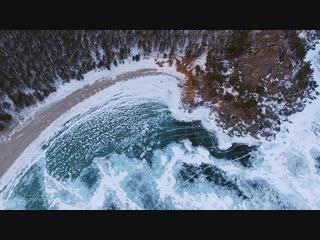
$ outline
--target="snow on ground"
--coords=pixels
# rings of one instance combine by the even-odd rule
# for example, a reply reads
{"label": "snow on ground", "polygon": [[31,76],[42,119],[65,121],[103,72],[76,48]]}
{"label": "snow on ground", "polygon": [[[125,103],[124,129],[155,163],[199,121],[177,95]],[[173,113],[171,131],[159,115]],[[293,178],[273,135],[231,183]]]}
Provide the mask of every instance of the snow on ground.
{"label": "snow on ground", "polygon": [[[41,112],[58,102],[62,100],[67,96],[80,89],[87,85],[91,85],[100,80],[106,79],[113,80],[119,75],[127,72],[136,71],[140,69],[149,68],[155,69],[161,72],[173,75],[182,79],[185,77],[176,71],[174,65],[170,67],[167,64],[161,67],[155,63],[155,59],[151,57],[149,59],[145,59],[141,57],[141,60],[137,62],[129,59],[124,61],[124,64],[119,64],[116,68],[113,64],[110,70],[106,69],[96,69],[84,74],[84,79],[80,80],[72,79],[69,83],[64,83],[60,82],[56,85],[57,91],[50,94],[43,102],[39,102],[29,107],[25,108],[18,113],[13,114],[14,117],[19,123],[13,130],[10,135],[17,131],[29,123],[33,119]],[[5,100],[10,103],[12,102],[6,98]],[[133,51],[134,53],[138,53],[138,51]]]}
{"label": "snow on ground", "polygon": [[[66,84],[61,82],[56,86],[57,91],[49,95],[45,100],[34,105],[26,108],[21,111],[16,118],[19,122],[18,126],[11,132],[10,136],[16,131],[20,130],[24,126],[34,119],[38,114],[56,103],[62,100],[67,96],[87,85],[91,85],[100,80],[105,79],[109,79],[114,80],[119,75],[127,72],[136,71],[145,68],[151,68],[163,73],[170,74],[181,79],[182,81],[186,79],[183,74],[176,71],[175,62],[170,68],[166,62],[162,67],[156,64],[156,56],[158,61],[169,60],[155,55],[155,53],[148,57],[148,58],[141,56],[140,61],[137,62],[130,59],[124,60],[124,64],[119,64],[116,68],[113,64],[110,70],[105,69],[101,70],[93,70],[85,74],[83,80],[72,80]],[[260,144],[260,142],[250,136],[244,137],[230,137],[217,126],[216,121],[217,117],[215,113],[212,113],[208,106],[202,106],[197,108],[191,112],[186,111],[180,107],[180,97],[181,93],[176,92],[179,103],[175,102],[166,102],[173,115],[177,120],[188,121],[201,120],[204,127],[216,133],[219,140],[219,147],[223,149],[229,148],[234,142],[243,143],[250,145]],[[204,63],[207,52],[203,54],[197,61]],[[140,53],[138,49],[136,50],[133,49],[131,54],[135,54]],[[144,85],[139,86],[144,89]],[[151,92],[151,96],[156,93]],[[171,88],[170,91],[174,91]]]}

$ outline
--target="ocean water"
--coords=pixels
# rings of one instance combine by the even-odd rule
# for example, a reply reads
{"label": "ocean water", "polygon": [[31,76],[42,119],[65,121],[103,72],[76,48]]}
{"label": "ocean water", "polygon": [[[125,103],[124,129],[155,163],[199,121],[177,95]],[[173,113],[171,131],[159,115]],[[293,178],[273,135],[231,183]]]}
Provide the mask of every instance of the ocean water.
{"label": "ocean water", "polygon": [[[119,83],[90,97],[67,112],[46,129],[36,141],[30,145],[19,158],[0,184],[0,209],[188,209],[320,209],[320,99],[310,101],[304,110],[293,115],[281,126],[281,130],[272,141],[229,137],[215,126],[215,116],[204,106],[189,112],[181,107],[181,91],[176,78],[165,75],[139,78]],[[312,59],[319,50],[318,45],[316,50],[308,56],[312,60],[316,79],[319,75],[318,62]]]}
{"label": "ocean water", "polygon": [[[215,136],[203,128],[200,121],[182,122],[174,119],[165,105],[150,100],[116,106],[110,109],[107,104],[101,107],[94,108],[65,122],[41,147],[42,154],[35,156],[39,160],[21,176],[7,202],[7,208],[36,209],[86,208],[107,209],[174,209],[184,207],[175,202],[185,194],[195,195],[208,194],[216,192],[223,197],[230,195],[243,200],[248,198],[235,179],[229,176],[214,164],[215,161],[229,161],[239,167],[248,168],[252,167],[250,154],[255,148],[236,144],[226,150],[219,150]],[[173,196],[165,194],[170,188],[173,192]]]}

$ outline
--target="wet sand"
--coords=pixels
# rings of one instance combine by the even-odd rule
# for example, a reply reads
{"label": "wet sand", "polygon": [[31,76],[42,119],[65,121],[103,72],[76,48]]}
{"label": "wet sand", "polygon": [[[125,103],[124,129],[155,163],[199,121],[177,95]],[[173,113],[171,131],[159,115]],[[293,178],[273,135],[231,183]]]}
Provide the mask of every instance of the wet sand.
{"label": "wet sand", "polygon": [[90,85],[87,85],[80,89],[74,92],[52,106],[44,110],[25,126],[14,133],[12,131],[17,125],[10,126],[7,131],[1,133],[1,135],[7,137],[11,135],[8,139],[0,143],[0,179],[8,169],[21,154],[41,133],[45,129],[60,116],[74,106],[87,98],[119,81],[123,81],[143,76],[158,75],[169,75],[162,72],[158,72],[154,69],[146,68],[147,69],[142,69],[132,72],[128,72],[117,76],[114,80],[106,78],[98,81]]}

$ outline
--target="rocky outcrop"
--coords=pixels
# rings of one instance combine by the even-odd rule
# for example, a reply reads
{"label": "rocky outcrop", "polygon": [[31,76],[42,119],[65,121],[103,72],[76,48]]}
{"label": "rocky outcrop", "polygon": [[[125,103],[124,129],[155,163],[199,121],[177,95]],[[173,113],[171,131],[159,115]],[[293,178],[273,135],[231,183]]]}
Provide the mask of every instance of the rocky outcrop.
{"label": "rocky outcrop", "polygon": [[316,86],[309,64],[303,61],[307,48],[307,43],[299,37],[296,31],[266,30],[262,31],[236,31],[224,49],[211,49],[208,53],[206,67],[206,71],[199,76],[190,78],[205,102],[211,102],[212,110],[218,114],[219,118],[218,124],[225,129],[231,135],[242,135],[248,133],[256,137],[260,134],[266,137],[272,136],[278,130],[281,122],[286,116],[303,109],[305,103],[300,99],[305,99]]}

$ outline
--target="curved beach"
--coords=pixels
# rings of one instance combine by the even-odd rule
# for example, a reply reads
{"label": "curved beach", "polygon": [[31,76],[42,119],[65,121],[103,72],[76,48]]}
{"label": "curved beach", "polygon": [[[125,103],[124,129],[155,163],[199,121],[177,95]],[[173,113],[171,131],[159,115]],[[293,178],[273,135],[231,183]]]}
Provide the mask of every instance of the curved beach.
{"label": "curved beach", "polygon": [[138,70],[117,75],[114,79],[107,78],[96,80],[93,84],[84,86],[84,87],[74,92],[52,106],[39,113],[34,120],[30,121],[26,126],[12,133],[14,126],[10,126],[9,131],[4,132],[5,137],[11,136],[7,140],[0,142],[0,176],[1,178],[4,174],[29,145],[52,123],[64,113],[79,103],[100,91],[120,81],[125,81],[134,78],[145,76],[165,74],[167,73],[159,72],[156,69],[148,68]]}

